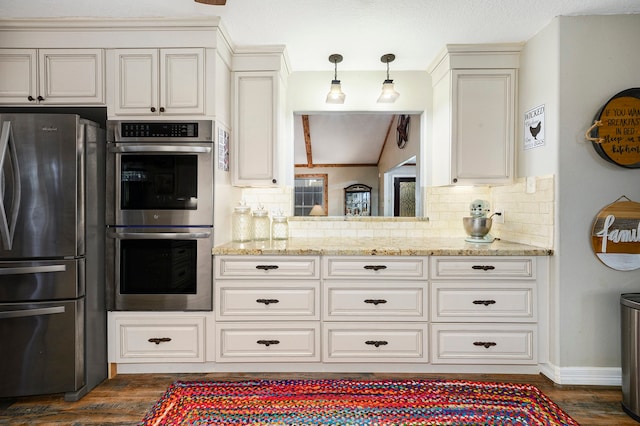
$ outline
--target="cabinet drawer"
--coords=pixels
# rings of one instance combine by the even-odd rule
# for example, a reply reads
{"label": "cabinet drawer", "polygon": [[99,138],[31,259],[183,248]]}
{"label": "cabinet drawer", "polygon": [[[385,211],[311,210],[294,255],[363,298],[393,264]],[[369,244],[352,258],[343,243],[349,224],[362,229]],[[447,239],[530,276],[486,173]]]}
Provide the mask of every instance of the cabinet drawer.
{"label": "cabinet drawer", "polygon": [[112,361],[118,363],[171,362],[204,362],[204,337],[205,321],[204,317],[165,318],[161,317],[129,318],[115,318],[115,357]]}
{"label": "cabinet drawer", "polygon": [[537,363],[534,343],[536,339],[536,326],[529,324],[514,325],[508,324],[432,324],[431,334],[432,364],[533,364]]}
{"label": "cabinet drawer", "polygon": [[534,285],[522,286],[523,282],[499,282],[493,283],[489,286],[479,286],[475,283],[465,283],[433,282],[431,286],[431,305],[432,321],[439,322],[536,322],[536,317]]}
{"label": "cabinet drawer", "polygon": [[382,324],[378,323],[325,323],[323,331],[323,362],[391,362],[395,363],[404,362],[428,362],[428,333],[426,324],[407,323]]}
{"label": "cabinet drawer", "polygon": [[455,279],[462,278],[485,279],[511,279],[515,278],[530,279],[535,279],[535,258],[531,257],[500,257],[494,256],[472,257],[432,257],[431,262],[432,277],[435,279]]}
{"label": "cabinet drawer", "polygon": [[427,284],[418,281],[394,283],[387,281],[366,282],[360,281],[336,281],[328,280],[323,283],[323,297],[324,305],[323,320],[394,321],[406,321],[410,320],[427,321]]}
{"label": "cabinet drawer", "polygon": [[405,279],[426,279],[428,276],[428,262],[426,257],[410,256],[329,256],[323,258],[324,278],[330,278],[377,279],[402,278]]}
{"label": "cabinet drawer", "polygon": [[310,256],[215,256],[215,278],[254,278],[258,277],[262,279],[303,278],[319,279],[319,258]]}
{"label": "cabinet drawer", "polygon": [[320,361],[319,349],[320,343],[319,322],[311,322],[304,324],[289,324],[261,322],[262,323],[216,323],[216,330],[217,362],[294,362],[298,361],[305,362]]}
{"label": "cabinet drawer", "polygon": [[297,319],[310,320],[319,320],[319,281],[283,281],[276,283],[270,280],[265,284],[253,281],[216,280],[215,285],[215,311],[217,320],[251,320],[255,321],[258,317],[267,320],[293,320]]}

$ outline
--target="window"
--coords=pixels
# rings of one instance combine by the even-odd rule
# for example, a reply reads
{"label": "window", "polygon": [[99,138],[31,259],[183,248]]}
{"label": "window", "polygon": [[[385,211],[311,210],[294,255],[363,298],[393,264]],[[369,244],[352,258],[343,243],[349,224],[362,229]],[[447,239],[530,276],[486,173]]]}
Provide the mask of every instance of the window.
{"label": "window", "polygon": [[294,202],[294,216],[309,216],[314,206],[319,206],[321,210],[317,208],[318,212],[316,215],[326,216],[328,211],[327,190],[328,174],[299,174],[295,175]]}

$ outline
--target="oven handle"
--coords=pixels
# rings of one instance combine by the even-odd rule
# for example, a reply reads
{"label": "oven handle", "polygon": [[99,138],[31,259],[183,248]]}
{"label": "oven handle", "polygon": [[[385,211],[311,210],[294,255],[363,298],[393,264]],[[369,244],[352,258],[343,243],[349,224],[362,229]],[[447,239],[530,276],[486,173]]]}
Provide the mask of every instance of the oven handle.
{"label": "oven handle", "polygon": [[160,240],[169,239],[182,239],[186,238],[191,239],[196,239],[209,238],[212,234],[209,232],[183,233],[155,233],[123,232],[118,232],[112,231],[107,235],[111,238],[122,239],[156,239]]}
{"label": "oven handle", "polygon": [[110,146],[107,151],[114,153],[154,153],[152,152],[170,153],[174,152],[179,153],[211,153],[213,149],[209,146],[186,146],[164,145],[128,145],[124,146]]}

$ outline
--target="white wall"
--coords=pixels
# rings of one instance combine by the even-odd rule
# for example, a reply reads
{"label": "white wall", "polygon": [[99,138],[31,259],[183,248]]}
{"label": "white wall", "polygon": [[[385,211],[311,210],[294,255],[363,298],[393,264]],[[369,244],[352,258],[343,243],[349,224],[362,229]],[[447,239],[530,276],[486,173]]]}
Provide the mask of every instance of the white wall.
{"label": "white wall", "polygon": [[602,208],[624,195],[635,201],[640,200],[640,169],[624,169],[602,160],[584,136],[598,110],[615,94],[624,89],[640,86],[640,56],[637,52],[637,42],[640,38],[640,15],[559,17],[527,43],[523,52],[520,86],[520,123],[524,111],[540,104],[546,104],[546,147],[524,153],[519,149],[518,167],[520,176],[548,173],[556,174],[556,224],[555,255],[551,260],[550,292],[551,332],[550,361],[562,382],[562,375],[571,368],[614,369],[620,367],[620,349],[619,296],[625,292],[640,292],[640,271],[622,272],[608,268],[597,259],[591,248],[590,235],[594,218]]}
{"label": "white wall", "polygon": [[622,272],[611,269],[598,261],[592,251],[589,238],[593,220],[599,211],[623,194],[635,201],[640,201],[640,169],[626,169],[610,164],[599,157],[584,136],[598,110],[615,94],[624,89],[640,86],[640,57],[637,46],[640,35],[640,15],[565,17],[559,19],[560,106],[558,115],[559,129],[559,177],[558,181],[559,219],[558,225],[559,235],[557,248],[561,257],[557,279],[560,284],[560,334],[558,338],[561,343],[559,366],[616,367],[620,365],[620,349],[619,293],[640,291],[640,271]]}

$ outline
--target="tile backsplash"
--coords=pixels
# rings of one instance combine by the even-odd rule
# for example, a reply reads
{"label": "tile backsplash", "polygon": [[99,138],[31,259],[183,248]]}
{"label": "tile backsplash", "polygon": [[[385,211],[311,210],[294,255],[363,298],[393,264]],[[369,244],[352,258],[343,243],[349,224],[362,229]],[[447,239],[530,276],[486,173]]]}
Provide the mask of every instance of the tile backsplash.
{"label": "tile backsplash", "polygon": [[[462,218],[469,215],[469,205],[475,198],[489,201],[492,214],[498,209],[504,211],[504,224],[493,222],[491,234],[503,240],[547,248],[553,248],[554,225],[555,189],[553,176],[532,177],[535,188],[534,192],[527,192],[526,178],[518,179],[514,184],[498,186],[438,187],[428,187],[426,193],[428,218],[339,217],[290,217],[289,229],[290,237],[319,238],[344,237],[385,237],[408,238],[441,237],[464,238],[466,234],[462,225]],[[287,215],[291,215],[292,188],[244,188],[241,196],[253,209],[261,205],[272,213],[282,211]]]}

